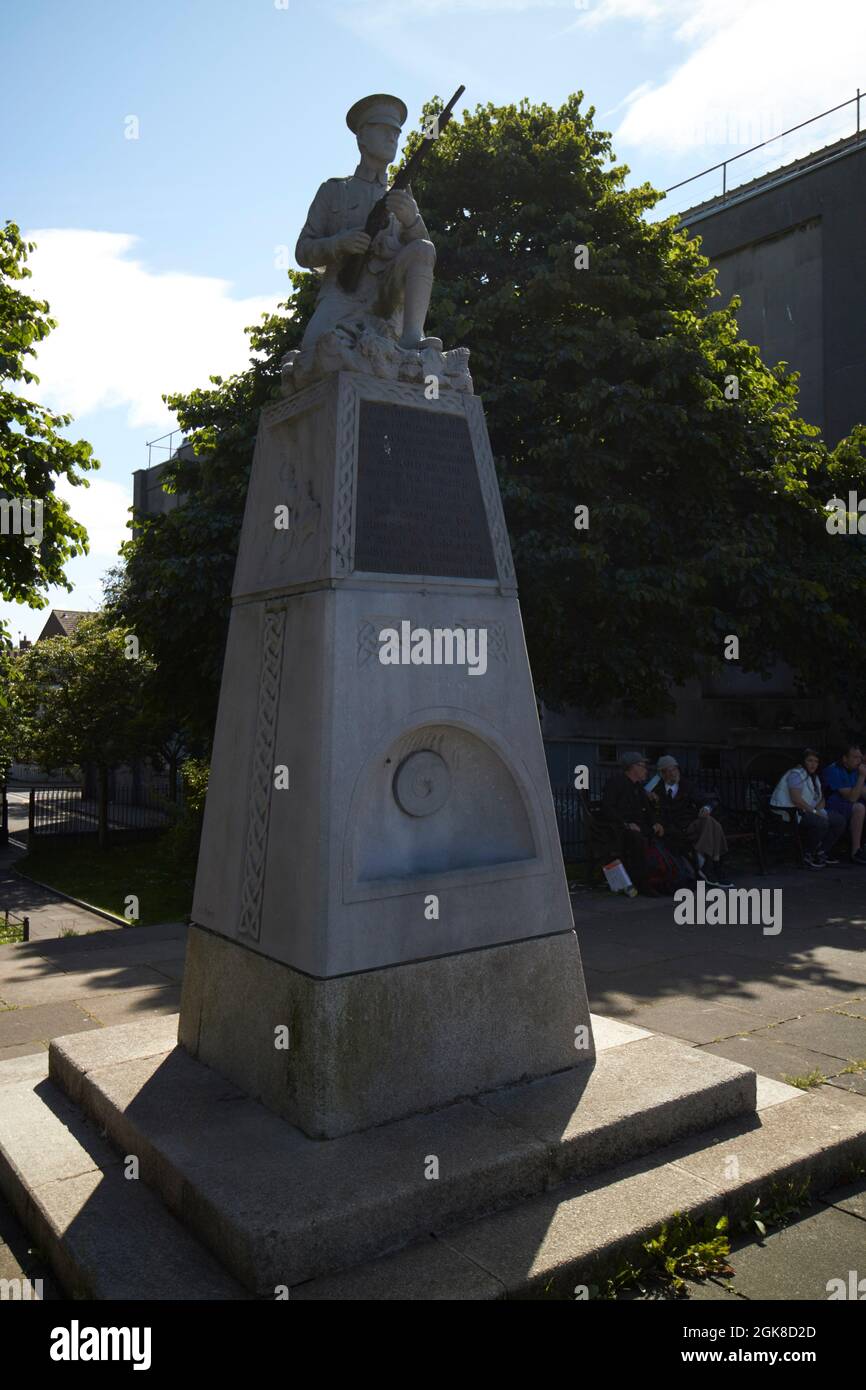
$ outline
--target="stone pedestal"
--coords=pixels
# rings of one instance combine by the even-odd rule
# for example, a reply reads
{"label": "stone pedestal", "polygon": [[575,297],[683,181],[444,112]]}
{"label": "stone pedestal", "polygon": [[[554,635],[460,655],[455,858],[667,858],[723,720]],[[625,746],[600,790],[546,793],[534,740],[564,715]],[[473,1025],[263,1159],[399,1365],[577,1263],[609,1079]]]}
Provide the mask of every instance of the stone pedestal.
{"label": "stone pedestal", "polygon": [[[508,1084],[567,1069],[586,1056],[586,1048],[576,1049],[575,1026],[582,1020],[574,999],[581,977],[576,935],[571,932],[326,979],[313,978],[223,937],[190,928],[178,1041],[192,1054],[316,1139],[331,1138]],[[273,1046],[278,1029],[288,1026],[287,1050]]]}
{"label": "stone pedestal", "polygon": [[187,1049],[316,1137],[331,1137],[521,1078],[559,1070],[593,1057],[589,1018],[516,594],[513,568],[481,402],[451,391],[429,401],[423,389],[342,372],[262,412],[241,540],[193,913],[198,926],[182,1003],[180,1040]]}

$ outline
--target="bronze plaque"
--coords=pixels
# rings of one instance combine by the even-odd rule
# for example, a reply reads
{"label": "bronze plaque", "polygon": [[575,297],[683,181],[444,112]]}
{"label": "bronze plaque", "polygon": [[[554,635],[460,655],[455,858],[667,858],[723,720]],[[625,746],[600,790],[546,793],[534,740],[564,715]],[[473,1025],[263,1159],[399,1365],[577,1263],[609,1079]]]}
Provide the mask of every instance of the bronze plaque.
{"label": "bronze plaque", "polygon": [[360,405],[354,568],[359,571],[484,579],[496,579],[497,573],[471,440],[465,416],[363,400]]}

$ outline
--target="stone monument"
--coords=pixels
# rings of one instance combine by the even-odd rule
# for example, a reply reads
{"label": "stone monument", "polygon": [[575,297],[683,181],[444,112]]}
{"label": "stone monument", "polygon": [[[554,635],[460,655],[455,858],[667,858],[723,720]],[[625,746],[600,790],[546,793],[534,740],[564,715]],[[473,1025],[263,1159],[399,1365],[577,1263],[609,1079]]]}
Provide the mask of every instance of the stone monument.
{"label": "stone monument", "polygon": [[[317,305],[299,350],[283,364],[284,398],[262,411],[240,543],[181,1010],[179,1040],[186,1049],[315,1138],[332,1138],[506,1084],[570,1068],[593,1058],[588,1009],[521,622],[512,560],[481,402],[473,393],[466,352],[424,335],[435,254],[411,191],[386,194],[384,179],[406,111],[396,98],[378,94],[353,105],[347,118],[362,152],[356,175],[321,185],[298,243],[298,260],[325,269]],[[381,196],[387,196],[388,225],[372,243],[359,226]],[[367,258],[355,293],[339,288],[340,264],[359,252]]]}

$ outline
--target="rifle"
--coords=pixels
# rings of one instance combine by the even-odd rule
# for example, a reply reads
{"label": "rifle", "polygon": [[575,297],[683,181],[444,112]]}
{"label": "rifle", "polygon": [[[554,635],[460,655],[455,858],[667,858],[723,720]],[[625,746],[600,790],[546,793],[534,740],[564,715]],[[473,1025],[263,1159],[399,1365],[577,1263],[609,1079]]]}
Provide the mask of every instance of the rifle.
{"label": "rifle", "polygon": [[[432,133],[426,134],[412,155],[397,173],[388,191],[373,205],[366,219],[364,230],[372,239],[386,226],[389,214],[384,202],[391,191],[405,188],[419,169],[426,155],[451,118],[454,106],[466,89],[462,84],[432,123]],[[337,275],[338,284],[347,292],[355,291],[370,254],[370,248],[365,252],[353,254],[347,257]]]}

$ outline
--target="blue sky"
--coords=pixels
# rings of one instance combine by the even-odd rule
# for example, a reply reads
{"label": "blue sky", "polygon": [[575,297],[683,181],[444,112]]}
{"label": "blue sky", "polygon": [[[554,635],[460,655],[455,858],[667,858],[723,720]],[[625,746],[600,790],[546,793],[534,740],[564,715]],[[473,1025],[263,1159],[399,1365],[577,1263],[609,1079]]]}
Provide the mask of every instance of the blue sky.
{"label": "blue sky", "polygon": [[[370,91],[393,91],[405,98],[412,122],[426,98],[466,84],[465,105],[532,98],[556,104],[581,87],[635,178],[666,186],[849,97],[866,84],[866,7],[861,0],[822,0],[819,21],[812,0],[287,0],[149,0],[144,5],[92,0],[3,0],[0,174],[4,212],[37,240],[30,291],[48,298],[60,325],[39,354],[40,399],[77,417],[72,433],[90,440],[103,466],[87,493],[79,489],[69,500],[91,532],[92,554],[68,567],[75,592],[51,591],[53,606],[88,609],[99,603],[102,578],[123,535],[133,470],[147,465],[146,442],[172,427],[160,393],[206,383],[209,373],[241,369],[248,355],[242,329],[285,295],[284,267],[320,179],[353,170],[358,155],[343,118],[350,103]],[[744,176],[850,131],[852,108],[770,153],[741,163]],[[0,614],[15,634],[37,635],[48,613],[0,602]],[[716,191],[715,176],[672,204],[673,211]]]}

